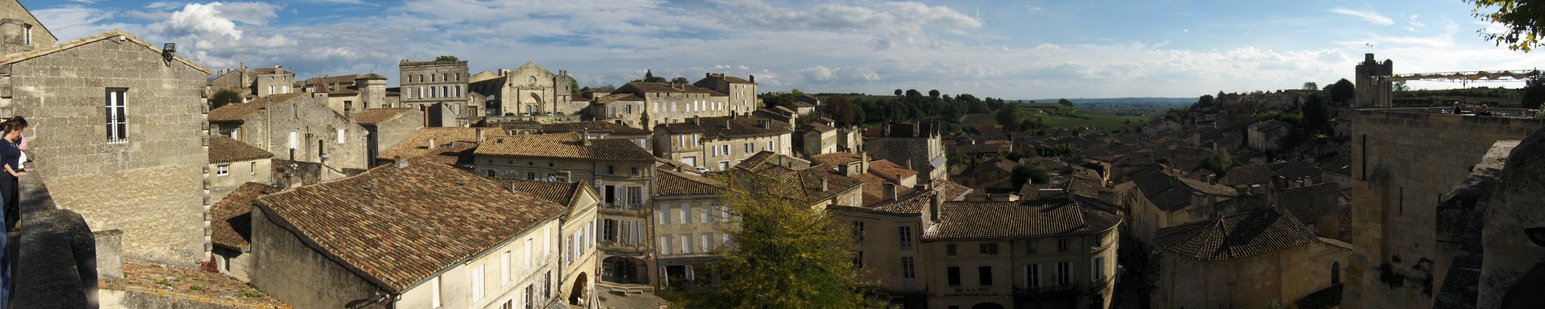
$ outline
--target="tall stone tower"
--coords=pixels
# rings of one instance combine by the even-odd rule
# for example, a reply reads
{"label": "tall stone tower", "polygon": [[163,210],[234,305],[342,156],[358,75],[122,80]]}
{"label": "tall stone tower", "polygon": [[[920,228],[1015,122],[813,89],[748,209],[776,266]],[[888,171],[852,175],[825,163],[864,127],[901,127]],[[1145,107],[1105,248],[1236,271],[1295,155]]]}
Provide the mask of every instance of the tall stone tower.
{"label": "tall stone tower", "polygon": [[1390,82],[1380,80],[1393,75],[1393,62],[1387,59],[1381,63],[1376,61],[1373,53],[1366,53],[1364,61],[1356,66],[1355,95],[1356,107],[1360,108],[1383,107],[1392,107],[1391,94],[1393,89]]}

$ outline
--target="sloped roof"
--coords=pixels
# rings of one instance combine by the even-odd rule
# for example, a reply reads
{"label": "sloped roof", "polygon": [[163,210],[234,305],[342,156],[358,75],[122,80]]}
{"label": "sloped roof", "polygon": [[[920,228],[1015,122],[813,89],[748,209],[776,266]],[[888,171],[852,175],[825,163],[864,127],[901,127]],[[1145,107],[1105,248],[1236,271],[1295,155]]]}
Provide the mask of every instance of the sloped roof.
{"label": "sloped roof", "polygon": [[1077,202],[1062,200],[1031,200],[1016,202],[990,201],[953,201],[944,203],[940,208],[939,223],[924,234],[924,240],[980,239],[1018,239],[1090,234],[1109,230],[1121,222],[1120,216],[1083,206]]}
{"label": "sloped roof", "polygon": [[233,103],[225,105],[210,111],[207,116],[207,120],[211,122],[242,121],[248,118],[255,116],[271,104],[287,104],[298,98],[304,97],[310,95],[307,93],[289,93],[285,94],[278,94],[257,98],[245,103]]}
{"label": "sloped roof", "polygon": [[856,153],[840,152],[834,152],[836,153],[831,153],[816,155],[810,158],[811,161],[820,165],[832,167],[843,164],[861,161],[862,159],[861,155]]}
{"label": "sloped roof", "polygon": [[240,250],[250,243],[251,221],[250,213],[254,198],[280,191],[279,188],[259,183],[247,182],[228,194],[220,201],[211,206],[210,213],[211,217],[211,241],[215,245],[234,250]]}
{"label": "sloped roof", "polygon": [[630,82],[612,92],[613,94],[624,93],[697,93],[707,94],[711,96],[728,96],[711,89],[698,87],[693,85],[687,84],[657,83],[655,82]]}
{"label": "sloped roof", "polygon": [[392,119],[404,114],[416,110],[412,108],[371,108],[356,112],[353,116],[354,122],[361,124],[378,124]]}
{"label": "sloped roof", "polygon": [[[131,34],[116,29],[60,44],[47,48],[26,52],[0,56],[0,65],[7,65],[67,50],[103,40],[122,37],[124,41],[131,42],[144,47],[157,54],[162,54],[163,50]],[[184,64],[207,75],[212,74],[211,70],[180,56],[173,56],[173,60]]]}
{"label": "sloped roof", "polygon": [[1269,210],[1260,210],[1172,227],[1160,229],[1155,242],[1164,250],[1188,258],[1206,261],[1215,261],[1249,257],[1315,241],[1317,237],[1291,214],[1282,214]]}
{"label": "sloped roof", "polygon": [[615,94],[610,94],[594,99],[594,103],[603,105],[621,101],[624,102],[638,102],[645,101],[645,99],[633,93],[613,93]]}
{"label": "sloped roof", "polygon": [[656,193],[663,196],[682,195],[711,195],[718,194],[727,188],[725,184],[719,180],[676,172],[669,169],[660,168],[656,170]]}
{"label": "sloped roof", "polygon": [[887,160],[877,160],[869,162],[869,169],[866,173],[875,175],[887,181],[895,182],[899,182],[901,179],[917,175],[917,171],[901,166]]}
{"label": "sloped roof", "polygon": [[749,117],[723,116],[725,117],[716,117],[692,118],[682,122],[657,125],[656,129],[671,134],[694,132],[700,132],[706,140],[721,137],[733,138],[738,137],[751,137],[788,134],[793,133],[793,128],[788,123],[761,118]]}
{"label": "sloped roof", "polygon": [[619,139],[590,139],[587,146],[579,133],[560,133],[556,134],[524,134],[488,138],[474,151],[475,155],[558,158],[609,161],[628,161],[651,162],[655,159],[652,154],[630,141]]}
{"label": "sloped roof", "polygon": [[[400,142],[381,152],[375,159],[382,160],[391,160],[397,157],[408,158],[416,158],[427,157],[437,163],[458,166],[464,166],[472,164],[472,151],[478,147],[476,132],[479,128],[452,127],[427,127],[420,129]],[[495,129],[484,129],[485,138],[497,138],[506,134],[501,130]],[[430,140],[434,141],[435,147],[429,148]]]}
{"label": "sloped roof", "polygon": [[589,132],[607,132],[617,135],[645,135],[650,134],[650,131],[606,121],[595,120],[591,121],[556,123],[540,124],[541,130],[545,133]]}
{"label": "sloped roof", "polygon": [[[748,188],[778,196],[795,199],[806,202],[812,202],[830,199],[845,191],[858,188],[863,184],[860,180],[824,171],[818,171],[814,169],[796,170],[774,164],[763,164],[752,168],[738,166],[728,172],[738,175],[747,175],[752,177],[734,177],[738,188]],[[823,191],[823,179],[826,186]]]}
{"label": "sloped roof", "polygon": [[256,202],[280,226],[292,232],[314,250],[391,293],[400,293],[418,285],[441,271],[458,264],[564,213],[566,207],[527,193],[511,192],[501,184],[452,167],[423,160],[413,160],[404,168],[386,164],[358,175],[316,185],[302,187],[258,198]]}
{"label": "sloped roof", "polygon": [[568,207],[572,207],[575,200],[579,197],[580,193],[588,187],[583,181],[571,183],[563,182],[553,182],[521,179],[488,177],[484,177],[507,187],[514,188],[515,191],[529,194]]}
{"label": "sloped roof", "polygon": [[231,138],[223,135],[210,136],[210,141],[208,153],[210,164],[227,163],[272,158],[273,154],[267,151]]}

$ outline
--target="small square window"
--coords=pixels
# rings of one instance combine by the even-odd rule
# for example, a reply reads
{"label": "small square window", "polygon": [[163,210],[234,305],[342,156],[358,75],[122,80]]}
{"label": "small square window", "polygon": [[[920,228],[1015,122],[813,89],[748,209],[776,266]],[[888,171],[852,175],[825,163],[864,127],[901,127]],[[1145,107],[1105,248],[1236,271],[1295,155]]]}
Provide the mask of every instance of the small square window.
{"label": "small square window", "polygon": [[217,176],[225,176],[229,175],[229,165],[227,164],[217,165]]}

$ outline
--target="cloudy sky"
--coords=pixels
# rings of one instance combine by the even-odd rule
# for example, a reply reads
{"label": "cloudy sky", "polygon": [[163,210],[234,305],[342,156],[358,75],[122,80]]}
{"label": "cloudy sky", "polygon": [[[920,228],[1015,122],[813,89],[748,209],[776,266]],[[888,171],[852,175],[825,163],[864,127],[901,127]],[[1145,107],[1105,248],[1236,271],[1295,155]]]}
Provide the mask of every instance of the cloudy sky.
{"label": "cloudy sky", "polygon": [[[896,88],[1010,98],[1192,97],[1208,93],[1297,88],[1310,81],[1325,85],[1353,75],[1354,66],[1368,51],[1395,62],[1396,73],[1536,68],[1545,52],[1526,54],[1499,47],[1477,36],[1477,30],[1496,27],[1470,16],[1470,7],[1460,0],[1288,1],[1081,0],[1077,1],[952,0],[911,2],[856,0],[820,1],[730,0],[426,0],[404,1],[346,0],[294,0],[239,2],[84,0],[21,0],[46,26],[64,41],[118,28],[154,42],[177,42],[180,53],[210,68],[281,65],[295,69],[300,77],[375,72],[395,78],[400,59],[424,60],[451,54],[470,61],[472,72],[517,67],[531,60],[552,71],[567,70],[585,86],[620,85],[651,69],[656,76],[699,78],[707,71],[756,76],[762,91],[850,92],[889,93]],[[1412,83],[1416,88],[1450,88],[1466,86],[1453,83]],[[1514,83],[1482,85],[1517,87]]]}

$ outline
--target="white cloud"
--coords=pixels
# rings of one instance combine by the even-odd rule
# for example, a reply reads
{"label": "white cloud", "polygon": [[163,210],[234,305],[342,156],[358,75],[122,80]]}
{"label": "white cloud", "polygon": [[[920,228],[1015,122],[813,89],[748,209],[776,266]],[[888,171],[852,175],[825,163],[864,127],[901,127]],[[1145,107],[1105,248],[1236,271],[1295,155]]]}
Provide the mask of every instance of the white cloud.
{"label": "white cloud", "polygon": [[61,41],[67,41],[107,31],[116,28],[126,28],[126,25],[114,23],[105,23],[114,17],[113,13],[77,5],[69,5],[60,7],[32,10],[33,14]]}
{"label": "white cloud", "polygon": [[1330,12],[1343,15],[1360,18],[1367,22],[1378,25],[1386,26],[1394,24],[1394,21],[1390,18],[1372,11],[1360,11],[1344,8],[1335,8],[1330,10]]}

